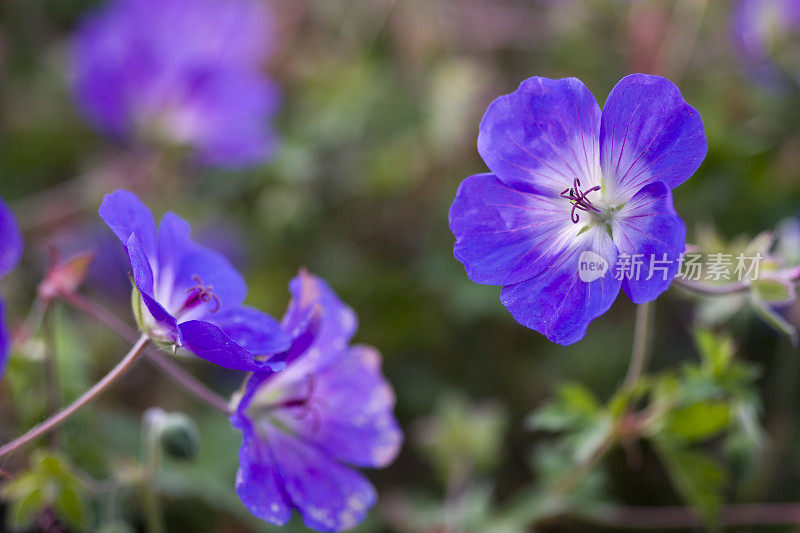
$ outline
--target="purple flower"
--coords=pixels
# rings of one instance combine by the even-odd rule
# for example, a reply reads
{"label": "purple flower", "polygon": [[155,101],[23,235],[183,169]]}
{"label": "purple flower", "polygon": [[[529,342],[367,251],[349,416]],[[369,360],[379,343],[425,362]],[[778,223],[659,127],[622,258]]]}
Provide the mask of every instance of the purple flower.
{"label": "purple flower", "polygon": [[[685,245],[685,226],[673,208],[671,190],[689,178],[699,166],[707,150],[701,119],[697,111],[685,103],[677,87],[663,77],[635,74],[623,78],[610,93],[602,112],[589,90],[577,79],[530,78],[511,94],[500,97],[489,106],[480,126],[477,148],[492,173],[473,176],[462,182],[450,212],[450,227],[456,238],[455,257],[465,266],[468,276],[477,283],[503,286],[500,299],[517,321],[543,334],[553,342],[568,345],[582,339],[589,323],[609,309],[621,288],[636,304],[653,300],[670,285]],[[618,275],[618,258],[639,258],[641,275]]]}
{"label": "purple flower", "polygon": [[193,148],[202,163],[214,166],[245,166],[265,161],[273,151],[276,140],[267,120],[276,112],[278,90],[260,70],[270,52],[271,22],[264,3],[257,0],[111,0],[108,4],[86,17],[74,39],[72,64],[75,96],[82,111],[97,128],[110,136],[121,139],[155,139]]}
{"label": "purple flower", "polygon": [[[11,210],[4,201],[0,198],[0,277],[4,276],[12,270],[18,263],[21,257],[24,245],[22,234]],[[7,363],[11,345],[11,336],[6,325],[5,310],[2,300],[0,300],[0,376],[3,375]]]}
{"label": "purple flower", "polygon": [[785,85],[789,77],[795,83],[800,82],[800,48],[797,43],[800,38],[800,3],[796,0],[738,0],[733,12],[731,24],[731,37],[745,64],[756,79],[774,87]]}
{"label": "purple flower", "polygon": [[293,339],[290,348],[282,355],[288,366],[280,373],[256,373],[249,378],[231,421],[243,434],[236,488],[241,500],[254,515],[270,523],[284,525],[290,518],[293,508],[297,509],[308,527],[323,531],[337,531],[350,528],[359,523],[376,500],[375,490],[366,478],[350,467],[383,467],[393,461],[401,446],[402,434],[393,415],[394,393],[380,372],[380,355],[372,347],[348,345],[358,325],[354,313],[340,301],[323,280],[302,271],[289,285],[293,299],[281,325]]}
{"label": "purple flower", "polygon": [[141,299],[141,328],[156,341],[180,347],[223,367],[249,371],[275,369],[284,365],[273,360],[265,361],[258,357],[282,352],[289,346],[289,338],[271,316],[243,305],[247,289],[241,274],[219,253],[195,243],[191,238],[188,223],[170,211],[164,215],[157,230],[151,211],[132,193],[121,189],[106,196],[100,208],[100,215],[124,245],[128,255],[133,281]]}

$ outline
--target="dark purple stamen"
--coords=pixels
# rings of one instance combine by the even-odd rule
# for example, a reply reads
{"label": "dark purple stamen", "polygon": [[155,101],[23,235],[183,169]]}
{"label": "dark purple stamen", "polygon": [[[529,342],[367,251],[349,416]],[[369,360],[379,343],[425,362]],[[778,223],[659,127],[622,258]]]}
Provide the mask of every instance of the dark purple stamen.
{"label": "dark purple stamen", "polygon": [[313,396],[314,390],[314,379],[312,375],[306,376],[307,384],[307,389],[302,396],[297,397],[284,400],[264,407],[267,411],[284,408],[297,408],[298,410],[294,415],[296,419],[302,419],[309,415],[313,418],[312,423],[313,431],[317,432],[321,423],[319,409],[315,404]]}
{"label": "dark purple stamen", "polygon": [[589,193],[600,190],[602,186],[596,186],[584,191],[580,191],[580,181],[576,176],[573,188],[566,189],[560,193],[560,197],[570,200],[573,204],[570,216],[572,222],[577,224],[580,219],[576,209],[583,211],[589,211],[591,210],[600,213],[601,211],[592,204],[587,197]]}
{"label": "dark purple stamen", "polygon": [[194,307],[200,303],[206,303],[213,300],[216,306],[210,311],[213,313],[217,312],[220,307],[220,300],[213,292],[213,285],[204,285],[199,276],[195,275],[192,278],[198,285],[185,290],[190,293],[180,310],[179,313],[185,311]]}

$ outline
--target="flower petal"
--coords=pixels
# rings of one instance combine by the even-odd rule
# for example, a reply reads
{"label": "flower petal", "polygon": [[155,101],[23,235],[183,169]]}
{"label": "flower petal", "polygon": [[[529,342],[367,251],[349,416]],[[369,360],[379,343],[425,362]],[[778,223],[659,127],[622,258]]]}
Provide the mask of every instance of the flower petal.
{"label": "flower petal", "polygon": [[130,235],[135,234],[147,258],[155,258],[156,250],[156,228],[152,213],[141,201],[136,195],[126,190],[121,189],[106,195],[99,210],[100,216],[121,241],[123,245],[127,245]]}
{"label": "flower petal", "polygon": [[479,153],[492,172],[508,185],[529,192],[545,192],[556,195],[566,188],[572,187],[575,178],[580,179],[585,189],[600,184],[598,134],[600,130],[600,110],[596,101],[588,89],[578,79],[570,78],[556,80],[536,77],[524,81],[516,91],[495,100],[488,108],[480,125],[478,144]]}
{"label": "flower petal", "polygon": [[493,174],[482,174],[470,177],[462,182],[450,211],[450,227],[456,238],[454,252],[457,259],[465,266],[468,276],[476,283],[503,285],[518,283],[534,277],[548,267],[549,259],[561,252],[578,233],[583,225],[573,224],[570,219],[570,205],[568,201],[519,190],[503,183]]}
{"label": "flower petal", "polygon": [[[618,295],[620,283],[614,275],[617,258],[617,249],[603,227],[593,227],[576,238],[571,246],[565,250],[538,276],[525,282],[504,287],[501,293],[501,301],[520,323],[541,333],[554,343],[569,345],[583,338],[589,323],[609,309]],[[589,282],[582,280],[579,271],[580,264],[588,261],[606,263],[606,269],[602,276]]]}
{"label": "flower petal", "polygon": [[368,509],[375,503],[377,496],[374,488],[366,478],[356,471],[338,463],[321,451],[272,427],[264,427],[271,451],[280,471],[286,493],[300,513],[306,526],[321,531],[338,531],[350,529],[362,521]]}
{"label": "flower petal", "polygon": [[[327,368],[309,378],[308,374],[296,372],[297,367],[290,367],[273,377],[274,385],[284,391],[290,397],[310,397],[308,404],[294,409],[286,409],[277,413],[284,425],[304,437],[306,441],[314,444],[327,454],[339,461],[362,467],[384,467],[393,461],[399,451],[403,438],[402,433],[392,411],[395,401],[393,390],[381,373],[380,354],[373,348],[365,346],[354,346],[349,351],[348,355]],[[286,381],[294,382],[295,387],[286,387]]]}
{"label": "flower petal", "polygon": [[255,360],[252,353],[238,345],[217,326],[209,322],[198,320],[192,320],[178,324],[178,328],[183,340],[182,347],[200,357],[225,368],[256,372],[263,372],[272,370],[272,365],[268,362],[260,362]]}
{"label": "flower petal", "polygon": [[232,311],[213,316],[213,322],[229,337],[238,345],[256,355],[272,355],[280,353],[288,349],[291,341],[290,337],[282,330],[278,321],[269,315],[257,309],[245,306]]}
{"label": "flower petal", "polygon": [[[284,330],[299,343],[290,350],[294,355],[287,358],[287,362],[302,354],[307,359],[317,359],[323,354],[327,365],[335,355],[344,353],[357,328],[358,322],[355,314],[350,307],[343,303],[323,279],[302,270],[290,283],[289,287],[292,299],[281,323]],[[312,346],[320,349],[311,351]],[[299,349],[299,344],[303,345],[303,350]]]}
{"label": "flower petal", "polygon": [[9,358],[11,347],[11,336],[6,323],[5,310],[4,303],[0,299],[0,378],[3,377]]}
{"label": "flower petal", "polygon": [[0,244],[0,276],[4,276],[14,268],[19,262],[22,255],[24,244],[22,235],[13,213],[4,201],[0,198]]}
{"label": "flower petal", "polygon": [[278,474],[278,470],[271,453],[266,443],[260,441],[254,431],[250,421],[235,413],[231,418],[232,424],[242,432],[242,444],[239,454],[239,466],[236,478],[236,492],[243,503],[253,515],[272,524],[281,526],[287,523],[291,517],[292,508],[282,488],[282,482]]}
{"label": "flower petal", "polygon": [[180,345],[182,341],[177,325],[177,321],[154,296],[154,279],[151,265],[145,252],[135,233],[131,233],[125,247],[127,251],[131,268],[133,280],[147,309],[155,320],[162,328],[172,341]]}
{"label": "flower petal", "polygon": [[655,181],[662,181],[670,188],[677,187],[695,172],[703,160],[707,151],[707,145],[702,121],[698,112],[685,102],[678,88],[670,81],[656,75],[632,74],[622,79],[611,92],[604,107],[600,129],[600,159],[605,185],[611,198],[625,202],[644,186]]}
{"label": "flower petal", "polygon": [[[213,293],[219,300],[219,311],[234,310],[240,307],[246,296],[247,288],[243,277],[223,255],[213,250],[197,244],[191,239],[189,224],[174,213],[168,212],[163,217],[159,227],[158,252],[159,271],[158,276],[158,298],[165,302],[168,309],[175,310],[179,309],[188,296],[187,291],[199,285],[197,278],[203,285],[212,287]],[[209,312],[216,308],[216,302],[210,300],[206,305],[200,306],[186,313],[183,318],[200,319],[210,319]]]}
{"label": "flower petal", "polygon": [[620,255],[620,263],[627,257],[630,265],[634,265],[641,259],[640,272],[636,276],[636,268],[627,268],[622,284],[623,290],[635,304],[652,301],[668,288],[680,268],[679,259],[685,248],[686,229],[684,224],[673,208],[671,190],[662,182],[654,182],[640,190],[615,216],[612,223],[612,234]]}
{"label": "flower petal", "polygon": [[205,165],[227,167],[242,167],[251,166],[269,158],[277,147],[277,136],[269,124],[269,119],[277,109],[279,100],[277,87],[259,74],[237,69],[222,69],[192,85],[181,108],[172,116],[171,125],[177,138],[183,138],[197,147],[200,161]]}

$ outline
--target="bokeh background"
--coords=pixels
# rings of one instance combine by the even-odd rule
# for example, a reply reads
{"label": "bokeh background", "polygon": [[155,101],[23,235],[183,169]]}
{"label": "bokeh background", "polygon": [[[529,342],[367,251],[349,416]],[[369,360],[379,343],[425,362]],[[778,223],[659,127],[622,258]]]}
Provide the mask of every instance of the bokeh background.
{"label": "bokeh background", "polygon": [[[472,284],[452,254],[453,239],[446,219],[460,180],[486,170],[476,151],[477,125],[488,104],[530,76],[579,77],[602,103],[614,84],[629,72],[667,75],[702,116],[710,148],[698,174],[674,192],[676,208],[688,225],[690,242],[758,234],[797,214],[800,203],[800,77],[765,75],[761,60],[742,50],[732,32],[733,2],[702,1],[366,0],[269,0],[275,21],[277,47],[266,71],[281,86],[282,102],[275,123],[281,142],[273,160],[246,170],[209,169],[145,148],[116,143],[95,132],[78,113],[70,93],[69,39],[82,15],[99,3],[93,0],[3,0],[0,10],[0,193],[16,212],[27,239],[23,266],[1,283],[14,325],[22,323],[53,245],[67,255],[93,247],[99,255],[84,288],[129,322],[129,288],[121,249],[96,214],[103,195],[119,187],[134,189],[157,214],[171,209],[191,222],[197,239],[221,249],[247,275],[250,303],[280,317],[288,301],[287,284],[300,265],[325,278],[360,317],[357,341],[378,346],[397,396],[397,413],[407,436],[403,451],[391,468],[370,473],[382,498],[360,531],[445,532],[445,515],[494,514],[538,481],[530,462],[531,450],[547,445],[548,436],[525,430],[524,418],[566,380],[580,382],[604,399],[621,384],[630,355],[634,307],[624,296],[590,327],[584,341],[565,349],[516,323],[499,302],[499,288]],[[127,462],[138,455],[140,414],[152,405],[189,413],[201,431],[200,455],[195,462],[165,461],[161,484],[169,531],[277,531],[250,517],[232,490],[240,437],[223,417],[197,403],[147,365],[140,365],[106,396],[59,431],[57,439],[72,461],[98,480],[124,476]],[[728,323],[737,340],[739,357],[756,364],[768,445],[752,470],[731,482],[728,497],[734,501],[789,501],[800,498],[799,363],[797,350],[745,310]],[[64,306],[56,309],[43,328],[58,355],[61,400],[72,399],[109,368],[127,347],[112,334]],[[0,435],[5,440],[41,418],[46,409],[39,352],[30,344],[16,354],[0,389]],[[645,445],[640,462],[632,469],[621,450],[609,455],[604,497],[629,505],[681,504],[661,465]],[[699,308],[672,290],[658,300],[652,369],[666,368],[697,357],[690,330]],[[136,492],[109,490],[90,505],[85,530],[99,528],[110,515],[140,527]],[[184,366],[224,395],[234,391],[242,376],[189,359]],[[544,531],[574,531],[593,527],[580,520],[562,516],[537,525]],[[13,471],[25,465],[24,456],[13,456],[2,468]],[[284,531],[304,531],[298,519]]]}

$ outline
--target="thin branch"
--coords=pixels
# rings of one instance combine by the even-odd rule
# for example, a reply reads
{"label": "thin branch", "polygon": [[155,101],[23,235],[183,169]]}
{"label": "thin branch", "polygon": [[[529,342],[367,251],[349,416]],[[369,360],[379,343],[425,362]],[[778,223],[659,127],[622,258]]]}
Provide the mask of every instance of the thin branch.
{"label": "thin branch", "polygon": [[67,407],[41,424],[36,426],[21,436],[0,448],[0,457],[4,456],[27,444],[57,427],[98,396],[121,377],[136,361],[142,353],[149,340],[146,335],[142,335],[121,361],[107,374],[86,392]]}
{"label": "thin branch", "polygon": [[148,360],[156,366],[187,391],[211,406],[225,414],[230,414],[231,410],[229,406],[229,402],[189,374],[177,363],[167,357],[156,349],[147,350]]}
{"label": "thin branch", "polygon": [[633,387],[639,379],[643,371],[647,361],[651,334],[652,314],[653,302],[646,302],[637,306],[634,334],[634,339],[631,360],[623,383],[622,388],[627,390]]}
{"label": "thin branch", "polygon": [[[148,360],[186,390],[204,402],[226,414],[230,414],[230,408],[227,401],[181,368],[181,366],[167,357],[155,347],[149,347],[146,351]],[[61,293],[62,298],[70,304],[108,327],[118,335],[129,342],[137,337],[136,331],[102,306],[80,294],[72,292]]]}
{"label": "thin branch", "polygon": [[[703,528],[707,523],[690,508],[679,506],[651,507],[627,506],[612,506],[597,520],[604,525],[619,528],[644,529]],[[723,506],[719,514],[719,525],[724,526],[788,525],[800,525],[800,503],[753,503],[751,504],[734,504]]]}
{"label": "thin branch", "polygon": [[676,276],[673,281],[679,288],[684,289],[690,292],[702,295],[722,295],[735,294],[745,292],[750,289],[750,282],[746,280],[722,284],[713,284],[700,282],[684,278],[680,276]]}

